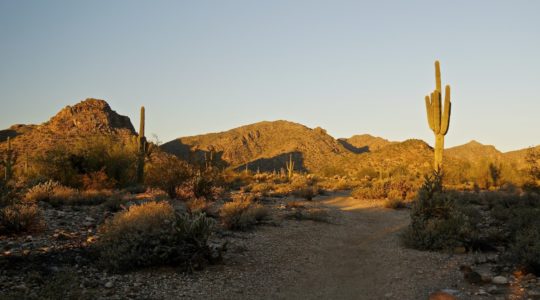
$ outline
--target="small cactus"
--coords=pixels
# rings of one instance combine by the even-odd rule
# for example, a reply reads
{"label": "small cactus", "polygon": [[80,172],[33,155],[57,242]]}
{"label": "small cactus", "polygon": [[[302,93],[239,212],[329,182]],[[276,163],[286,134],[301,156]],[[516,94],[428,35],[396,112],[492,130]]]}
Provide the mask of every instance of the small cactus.
{"label": "small cactus", "polygon": [[144,180],[144,166],[147,149],[147,144],[145,136],[145,109],[142,105],[140,112],[140,127],[137,140],[138,142],[138,147],[137,170],[137,184],[143,184]]}
{"label": "small cactus", "polygon": [[444,145],[444,137],[448,131],[449,127],[451,111],[450,92],[450,86],[446,84],[444,99],[444,108],[442,105],[442,97],[441,74],[439,61],[435,61],[436,88],[430,95],[425,97],[425,101],[428,121],[429,126],[435,135],[434,171],[439,171],[442,169],[442,165]]}

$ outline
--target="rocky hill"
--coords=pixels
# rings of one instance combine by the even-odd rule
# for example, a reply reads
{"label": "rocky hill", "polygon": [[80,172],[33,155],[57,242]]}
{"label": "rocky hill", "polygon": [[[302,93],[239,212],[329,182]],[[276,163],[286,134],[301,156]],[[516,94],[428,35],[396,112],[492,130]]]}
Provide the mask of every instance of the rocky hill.
{"label": "rocky hill", "polygon": [[180,138],[166,143],[161,147],[166,151],[180,156],[189,160],[202,159],[205,153],[212,151],[216,153],[216,158],[232,167],[243,168],[247,165],[252,171],[257,169],[268,171],[283,169],[291,154],[295,162],[297,169],[313,171],[318,170],[324,165],[341,157],[352,154],[321,128],[311,129],[303,125],[286,121],[277,121],[271,122],[265,121],[229,130],[230,131]]}
{"label": "rocky hill", "polygon": [[341,144],[349,150],[355,153],[361,153],[375,151],[392,144],[395,143],[387,140],[383,138],[374,136],[367,134],[360,135],[355,135],[349,138],[343,138],[337,139]]}
{"label": "rocky hill", "polygon": [[468,143],[458,146],[449,148],[445,150],[445,155],[457,158],[471,162],[478,162],[482,160],[493,161],[499,161],[503,159],[503,154],[492,145],[485,145],[473,140]]}
{"label": "rocky hill", "polygon": [[102,136],[106,135],[127,138],[136,134],[133,125],[128,117],[120,115],[111,109],[106,101],[89,98],[73,106],[67,106],[59,112],[48,121],[40,125],[14,125],[7,129],[0,131],[0,150],[5,150],[7,137],[11,138],[13,147],[17,156],[24,152],[30,156],[44,151],[59,143],[70,143],[79,139],[83,139],[94,136]]}

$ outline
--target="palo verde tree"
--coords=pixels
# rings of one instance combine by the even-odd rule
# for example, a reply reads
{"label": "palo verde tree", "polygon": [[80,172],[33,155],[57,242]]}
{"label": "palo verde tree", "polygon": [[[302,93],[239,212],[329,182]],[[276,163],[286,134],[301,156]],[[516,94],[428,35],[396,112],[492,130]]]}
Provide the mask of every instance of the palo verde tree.
{"label": "palo verde tree", "polygon": [[435,61],[435,66],[436,88],[430,95],[425,97],[425,101],[428,121],[429,125],[435,136],[434,171],[441,171],[442,167],[444,144],[444,137],[448,131],[449,127],[451,111],[450,92],[450,86],[446,84],[444,99],[444,108],[442,105],[442,98],[441,75],[439,61]]}

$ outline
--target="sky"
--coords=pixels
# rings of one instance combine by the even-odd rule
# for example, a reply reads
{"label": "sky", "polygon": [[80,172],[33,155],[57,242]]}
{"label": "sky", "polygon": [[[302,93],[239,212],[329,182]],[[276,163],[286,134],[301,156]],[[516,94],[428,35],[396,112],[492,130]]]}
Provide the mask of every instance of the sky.
{"label": "sky", "polygon": [[420,138],[433,145],[434,137],[427,124],[424,97],[435,88],[433,63],[437,58],[441,63],[443,85],[452,86],[452,112],[450,129],[446,137],[446,146],[454,146],[474,140],[508,151],[540,144],[540,1],[527,0],[387,1],[248,0],[214,1],[72,1],[30,1],[0,0],[0,129],[19,123],[39,124],[46,121],[62,108],[88,98],[104,99],[120,114],[129,116],[137,128],[139,106],[145,105],[147,133],[156,134],[163,143],[178,137],[226,130],[259,121],[283,119],[300,123],[312,128],[319,126],[336,138],[368,133],[392,140]]}

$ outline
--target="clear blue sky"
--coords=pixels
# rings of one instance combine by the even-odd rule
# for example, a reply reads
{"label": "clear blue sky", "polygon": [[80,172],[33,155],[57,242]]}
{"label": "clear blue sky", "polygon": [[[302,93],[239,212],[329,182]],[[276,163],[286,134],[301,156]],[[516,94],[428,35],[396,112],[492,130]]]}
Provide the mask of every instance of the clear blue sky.
{"label": "clear blue sky", "polygon": [[508,150],[540,144],[540,1],[464,1],[298,1],[294,0],[274,1],[16,1],[0,0],[0,129],[15,123],[42,123],[65,106],[89,97],[106,99],[117,112],[129,116],[134,124],[138,123],[138,107],[145,104],[147,111],[147,130],[165,142],[176,137],[224,130],[258,121],[284,119],[301,123],[311,127],[321,126],[336,138],[361,133],[370,133],[394,140],[420,138],[432,143],[433,136],[427,124],[423,97],[434,88],[433,60],[439,59],[442,65],[443,83],[453,87],[453,113],[450,130],[446,138],[447,146],[462,144],[472,139]]}

